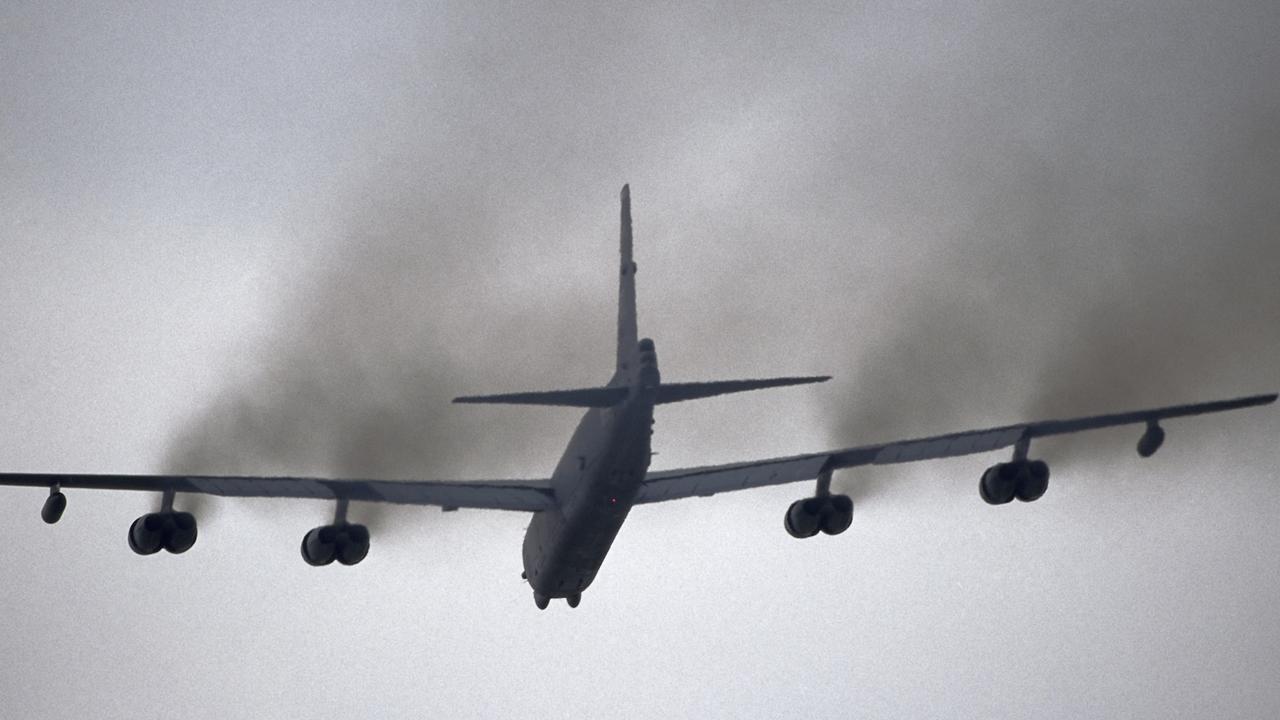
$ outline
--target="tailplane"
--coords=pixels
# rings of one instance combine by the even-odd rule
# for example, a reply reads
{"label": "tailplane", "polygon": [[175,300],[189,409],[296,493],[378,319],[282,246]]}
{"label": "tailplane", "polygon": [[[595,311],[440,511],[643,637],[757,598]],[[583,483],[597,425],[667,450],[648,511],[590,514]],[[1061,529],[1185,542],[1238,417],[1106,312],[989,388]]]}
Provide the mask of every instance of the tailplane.
{"label": "tailplane", "polygon": [[710,397],[718,395],[770,388],[824,382],[831,379],[830,376],[804,376],[761,379],[660,384],[657,388],[655,404],[662,404]]}
{"label": "tailplane", "polygon": [[455,403],[491,403],[596,408],[612,407],[624,402],[635,387],[653,391],[656,405],[753,390],[829,381],[830,376],[812,376],[683,383],[661,383],[653,341],[638,339],[635,280],[636,264],[633,259],[632,227],[629,186],[624,184],[620,197],[620,252],[616,363],[616,372],[606,387],[536,392],[523,392],[454,398]]}
{"label": "tailplane", "polygon": [[[567,390],[523,392],[489,395],[456,397],[452,402],[467,404],[507,404],[595,408],[612,407],[622,402],[628,397],[630,390],[624,386],[601,387]],[[655,405],[705,398],[725,394],[777,387],[823,382],[829,380],[830,376],[804,376],[724,381],[658,384],[655,389]]]}
{"label": "tailplane", "polygon": [[522,392],[479,396],[466,396],[454,398],[453,403],[478,404],[510,404],[579,407],[609,407],[617,404],[626,398],[628,391],[626,387],[600,387],[595,388],[549,391]]}

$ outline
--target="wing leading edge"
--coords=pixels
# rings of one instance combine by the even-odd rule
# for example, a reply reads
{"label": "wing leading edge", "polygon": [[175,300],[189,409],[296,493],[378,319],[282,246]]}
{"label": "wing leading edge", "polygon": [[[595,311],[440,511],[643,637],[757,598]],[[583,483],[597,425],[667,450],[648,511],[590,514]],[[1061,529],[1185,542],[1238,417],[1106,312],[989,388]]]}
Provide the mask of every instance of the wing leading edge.
{"label": "wing leading edge", "polygon": [[901,463],[974,454],[1006,448],[1031,439],[1111,427],[1144,423],[1154,427],[1161,420],[1253,407],[1276,402],[1278,395],[1274,393],[1212,402],[1182,405],[1061,420],[1048,420],[835,450],[824,452],[722,465],[677,469],[648,473],[635,502],[649,503],[815,479],[824,471],[867,465]]}
{"label": "wing leading edge", "polygon": [[453,481],[412,481],[356,480],[293,477],[133,475],[42,474],[0,473],[0,485],[147,491],[164,491],[232,497],[261,497],[339,499],[362,502],[439,506],[447,510],[462,508],[536,511],[554,507],[554,497],[548,480]]}

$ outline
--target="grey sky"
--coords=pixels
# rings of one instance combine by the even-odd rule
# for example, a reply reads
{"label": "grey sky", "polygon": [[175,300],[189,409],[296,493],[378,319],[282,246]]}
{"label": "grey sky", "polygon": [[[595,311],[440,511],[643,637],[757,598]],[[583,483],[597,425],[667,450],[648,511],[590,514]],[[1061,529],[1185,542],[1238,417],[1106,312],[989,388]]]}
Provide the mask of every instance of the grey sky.
{"label": "grey sky", "polygon": [[[1021,420],[1246,394],[1280,387],[1280,11],[1271,3],[994,3],[809,6],[335,5],[6,4],[0,11],[0,338],[0,468],[50,472],[284,472],[444,478],[546,476],[577,418],[572,411],[447,405],[454,394],[581,386],[604,381],[612,363],[618,187],[633,185],[641,333],[655,338],[665,379],[683,380],[830,372],[833,382],[661,408],[655,467],[747,459]],[[0,489],[9,513],[0,568],[0,715],[121,718],[160,709],[193,717],[663,716],[1264,717],[1280,706],[1280,615],[1275,611],[1280,413],[1273,409],[1169,423],[1166,449],[1141,461],[1124,431],[1032,447],[1054,464],[1050,492],[1033,506],[990,508],[977,499],[977,477],[1002,454],[855,472],[837,479],[859,499],[852,530],[839,538],[797,542],[782,530],[782,511],[809,489],[799,485],[636,509],[580,608],[537,612],[519,579],[522,514],[354,509],[377,529],[370,558],[357,568],[308,568],[297,554],[301,534],[329,516],[327,504],[202,501],[201,541],[186,556],[138,558],[126,549],[125,528],[156,499],[132,494],[74,492],[62,524],[44,527],[35,490]]]}

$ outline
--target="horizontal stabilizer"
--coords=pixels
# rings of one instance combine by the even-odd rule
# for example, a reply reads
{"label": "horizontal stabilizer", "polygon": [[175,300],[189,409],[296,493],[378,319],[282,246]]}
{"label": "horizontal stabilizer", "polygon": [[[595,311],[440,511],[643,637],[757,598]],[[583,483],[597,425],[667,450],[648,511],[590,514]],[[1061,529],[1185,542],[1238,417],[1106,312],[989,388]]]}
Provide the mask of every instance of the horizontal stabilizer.
{"label": "horizontal stabilizer", "polygon": [[627,387],[601,387],[594,388],[536,392],[527,392],[491,395],[458,397],[453,399],[453,403],[492,404],[511,404],[578,407],[609,407],[619,403],[627,396]]}
{"label": "horizontal stabilizer", "polygon": [[829,380],[831,376],[807,376],[706,382],[676,383],[665,383],[658,386],[657,391],[656,404],[662,404],[709,397],[724,394],[769,388],[823,382]]}

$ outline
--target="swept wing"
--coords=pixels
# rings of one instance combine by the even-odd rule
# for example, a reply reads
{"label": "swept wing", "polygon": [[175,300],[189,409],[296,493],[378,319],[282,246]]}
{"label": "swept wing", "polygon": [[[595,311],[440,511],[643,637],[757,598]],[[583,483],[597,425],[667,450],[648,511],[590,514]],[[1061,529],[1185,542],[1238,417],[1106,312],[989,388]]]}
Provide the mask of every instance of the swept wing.
{"label": "swept wing", "polygon": [[720,465],[677,469],[648,473],[635,503],[649,503],[815,479],[825,471],[867,465],[901,463],[974,454],[1005,448],[1031,439],[1104,428],[1145,423],[1154,427],[1160,420],[1233,410],[1276,402],[1277,393],[1210,402],[1181,405],[1061,420],[1047,420],[834,450],[824,452]]}
{"label": "swept wing", "polygon": [[414,505],[440,506],[445,509],[467,508],[536,511],[552,507],[554,502],[549,480],[443,481],[402,481],[335,479],[295,477],[144,475],[38,474],[0,473],[0,485],[147,491],[203,494],[232,497],[313,498]]}

